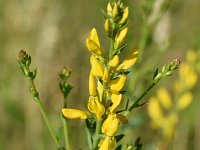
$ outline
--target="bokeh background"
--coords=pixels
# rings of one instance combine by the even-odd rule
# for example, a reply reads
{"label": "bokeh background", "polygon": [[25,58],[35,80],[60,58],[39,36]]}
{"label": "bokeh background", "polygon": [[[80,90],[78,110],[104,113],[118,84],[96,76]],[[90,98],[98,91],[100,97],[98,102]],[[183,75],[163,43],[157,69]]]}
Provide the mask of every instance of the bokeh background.
{"label": "bokeh background", "polygon": [[[74,87],[68,99],[68,103],[69,107],[85,109],[88,97],[88,76],[90,68],[89,59],[90,55],[85,46],[85,40],[91,28],[96,27],[98,31],[102,45],[107,49],[109,41],[103,28],[103,16],[101,12],[101,8],[106,8],[107,0],[89,0],[79,1],[61,0],[57,1],[51,0],[0,0],[0,91],[0,150],[54,150],[56,148],[47,130],[36,106],[30,94],[27,80],[23,76],[17,62],[18,51],[22,49],[27,51],[32,57],[32,67],[37,67],[38,71],[36,82],[38,88],[51,122],[56,130],[61,126],[60,116],[63,105],[62,95],[58,85],[59,81],[58,72],[65,66],[72,71],[69,81]],[[188,50],[193,49],[197,54],[200,49],[200,0],[177,0],[171,2],[169,7],[154,28],[150,30],[151,35],[143,51],[143,57],[138,62],[127,84],[128,92],[127,97],[131,97],[138,96],[150,84],[155,69],[176,58],[185,61],[185,56]],[[199,80],[191,91],[194,96],[191,105],[180,114],[180,120],[178,127],[176,139],[171,142],[171,149],[182,150],[198,150],[200,146],[200,120],[199,116],[200,108]],[[159,138],[158,133],[150,128],[150,120],[147,110],[147,105],[134,111],[130,117],[130,124],[121,129],[128,136],[124,142],[131,143],[139,136],[144,144],[144,149],[156,149],[155,139]],[[133,47],[140,47],[141,39],[145,22],[147,18],[144,17],[143,8],[147,0],[124,0],[125,4],[129,6],[130,13],[129,22],[129,33],[127,37],[128,44],[127,50]],[[87,149],[87,143],[82,121],[74,120],[69,122],[70,134],[70,141],[74,150],[81,149]],[[165,79],[145,97],[145,101],[155,94],[159,86],[165,87],[173,94],[173,83],[178,79],[178,71],[176,71],[173,76]],[[198,68],[197,73],[199,77]],[[137,78],[133,75],[136,74]]]}

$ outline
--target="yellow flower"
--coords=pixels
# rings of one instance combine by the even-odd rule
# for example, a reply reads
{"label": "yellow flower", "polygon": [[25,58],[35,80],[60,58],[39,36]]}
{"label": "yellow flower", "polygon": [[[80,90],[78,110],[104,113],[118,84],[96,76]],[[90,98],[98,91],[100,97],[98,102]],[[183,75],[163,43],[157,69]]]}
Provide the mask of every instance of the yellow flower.
{"label": "yellow flower", "polygon": [[159,123],[160,119],[164,118],[163,117],[162,111],[159,104],[159,103],[157,99],[153,97],[153,99],[152,97],[149,101],[148,108],[148,113],[150,117],[154,120],[157,120]]}
{"label": "yellow flower", "polygon": [[104,25],[104,27],[106,31],[107,32],[111,31],[110,30],[109,20],[107,18]]}
{"label": "yellow flower", "polygon": [[122,99],[122,94],[116,94],[112,93],[111,98],[111,99],[113,103],[111,107],[110,106],[110,110],[111,114],[121,103]]}
{"label": "yellow flower", "polygon": [[115,91],[120,91],[123,87],[126,81],[126,76],[125,75],[121,75],[120,77],[116,79],[111,81],[110,84],[110,88],[112,92],[112,90]]}
{"label": "yellow flower", "polygon": [[110,3],[108,3],[107,7],[107,11],[108,15],[110,15],[111,17],[112,13],[112,7]]}
{"label": "yellow flower", "polygon": [[124,22],[127,20],[129,12],[128,7],[126,7],[123,12],[123,14],[122,18],[119,23],[120,24],[126,23]]}
{"label": "yellow flower", "polygon": [[115,40],[116,40],[115,47],[115,49],[117,49],[124,39],[128,31],[128,28],[127,27],[125,28],[121,31],[120,32],[118,36],[117,36]]}
{"label": "yellow flower", "polygon": [[118,14],[118,7],[116,2],[114,5],[114,7],[112,13],[113,17],[116,17]]}
{"label": "yellow flower", "polygon": [[98,79],[97,85],[97,89],[99,97],[100,102],[102,102],[103,94],[104,91],[103,86],[99,80]]}
{"label": "yellow flower", "polygon": [[117,70],[124,70],[128,69],[133,66],[136,62],[138,57],[138,50],[137,49],[133,49],[129,55],[117,68]]}
{"label": "yellow flower", "polygon": [[183,94],[178,101],[177,106],[178,109],[181,110],[185,109],[191,102],[193,97],[191,93],[187,92]]}
{"label": "yellow flower", "polygon": [[119,57],[120,56],[116,55],[112,58],[113,59],[109,61],[109,66],[115,68],[113,67],[117,67],[119,63]]}
{"label": "yellow flower", "polygon": [[109,136],[114,136],[114,135],[118,129],[119,124],[119,120],[116,115],[117,114],[109,114],[105,121],[104,122],[102,126],[102,133],[103,133]]}
{"label": "yellow flower", "polygon": [[86,40],[86,46],[90,52],[96,55],[104,56],[103,55],[103,51],[100,47],[100,44],[97,32],[95,28],[93,28],[89,34],[88,38]]}
{"label": "yellow flower", "polygon": [[100,147],[99,150],[110,150],[114,148],[116,144],[116,141],[114,137],[112,137],[106,136],[105,139],[101,140],[98,146]]}
{"label": "yellow flower", "polygon": [[91,71],[94,76],[98,77],[102,77],[104,73],[104,67],[102,63],[96,58],[92,55],[90,58],[90,62],[92,67]]}
{"label": "yellow flower", "polygon": [[65,108],[61,110],[63,111],[62,112],[65,117],[71,119],[77,119],[78,118],[83,119],[87,119],[88,116],[86,112],[84,111],[79,110],[75,109],[71,109]]}
{"label": "yellow flower", "polygon": [[96,80],[94,75],[90,72],[89,81],[89,92],[90,96],[97,96],[96,85]]}
{"label": "yellow flower", "polygon": [[91,97],[90,95],[88,102],[88,108],[90,112],[95,113],[98,120],[100,120],[102,116],[105,112],[105,108],[104,107],[99,101],[97,97]]}
{"label": "yellow flower", "polygon": [[166,89],[162,88],[160,88],[157,93],[157,96],[159,100],[163,107],[167,109],[171,107],[172,105],[172,103],[171,98]]}
{"label": "yellow flower", "polygon": [[104,71],[103,75],[102,80],[107,83],[108,81],[109,83],[110,78],[109,73],[107,68],[105,68]]}

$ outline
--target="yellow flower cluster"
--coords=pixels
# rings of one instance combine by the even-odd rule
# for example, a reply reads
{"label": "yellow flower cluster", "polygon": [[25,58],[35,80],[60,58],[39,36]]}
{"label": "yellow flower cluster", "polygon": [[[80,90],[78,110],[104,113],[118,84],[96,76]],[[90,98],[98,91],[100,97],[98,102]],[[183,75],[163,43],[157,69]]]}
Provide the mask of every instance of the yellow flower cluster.
{"label": "yellow flower cluster", "polygon": [[152,127],[156,128],[157,129],[161,129],[164,136],[164,138],[169,140],[172,139],[175,132],[175,128],[178,122],[179,113],[183,110],[189,106],[193,98],[193,94],[189,91],[194,87],[197,82],[197,73],[195,69],[194,70],[195,62],[195,52],[191,50],[187,52],[186,62],[184,62],[180,65],[179,74],[179,79],[175,82],[174,86],[175,88],[174,93],[177,95],[173,96],[177,98],[174,102],[170,96],[170,95],[166,89],[162,88],[159,89],[156,97],[152,97],[150,100],[148,107],[148,111],[149,115],[152,120]]}
{"label": "yellow flower cluster", "polygon": [[138,56],[138,50],[135,49],[131,51],[127,58],[121,61],[119,56],[122,42],[123,42],[128,30],[126,23],[128,16],[128,7],[124,7],[121,2],[115,2],[111,3],[108,3],[107,8],[105,24],[105,29],[108,35],[111,40],[111,47],[109,53],[109,58],[107,57],[105,52],[100,43],[97,31],[95,28],[91,30],[86,40],[86,47],[91,53],[90,61],[91,67],[89,78],[89,94],[90,94],[88,102],[88,111],[84,111],[73,109],[66,108],[62,110],[64,116],[71,119],[75,118],[86,119],[91,118],[95,118],[97,123],[102,122],[101,126],[101,130],[99,134],[103,134],[105,136],[101,139],[99,139],[98,145],[100,150],[109,150],[115,147],[116,143],[115,134],[117,131],[120,123],[127,123],[127,121],[123,115],[117,112],[117,110],[123,102],[123,94],[122,90],[125,84],[127,77],[126,71],[135,64]]}

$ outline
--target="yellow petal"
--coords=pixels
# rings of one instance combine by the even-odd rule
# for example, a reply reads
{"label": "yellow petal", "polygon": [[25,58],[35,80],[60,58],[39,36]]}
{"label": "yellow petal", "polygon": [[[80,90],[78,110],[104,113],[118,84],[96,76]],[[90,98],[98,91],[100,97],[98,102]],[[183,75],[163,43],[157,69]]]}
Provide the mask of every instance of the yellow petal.
{"label": "yellow petal", "polygon": [[106,31],[107,32],[111,31],[110,30],[109,20],[107,18],[104,25],[104,27]]}
{"label": "yellow petal", "polygon": [[120,56],[116,55],[112,58],[113,59],[109,61],[109,66],[115,68],[113,67],[117,67],[119,63],[119,57]]}
{"label": "yellow petal", "polygon": [[115,48],[116,49],[117,49],[124,39],[128,31],[128,28],[127,27],[123,29],[116,38],[115,41],[116,39]]}
{"label": "yellow petal", "polygon": [[157,96],[159,100],[163,107],[167,109],[171,107],[172,106],[172,102],[170,96],[167,91],[166,89],[162,88],[160,88],[157,93]]}
{"label": "yellow petal", "polygon": [[100,120],[102,116],[105,112],[105,108],[104,107],[99,101],[97,97],[90,97],[88,101],[88,108],[90,112],[95,113],[98,120]]}
{"label": "yellow petal", "polygon": [[89,34],[88,38],[86,40],[86,46],[90,52],[91,52],[97,55],[101,55],[102,57],[103,53],[103,52],[101,48],[100,49],[100,44],[97,32],[95,28],[93,28]]}
{"label": "yellow petal", "polygon": [[103,133],[109,136],[115,136],[113,135],[117,132],[119,124],[119,120],[116,116],[116,114],[109,114],[105,121],[104,122],[102,126],[102,133]]}
{"label": "yellow petal", "polygon": [[89,92],[90,96],[97,96],[96,87],[96,79],[94,75],[90,72],[89,81]]}
{"label": "yellow petal", "polygon": [[186,108],[191,102],[193,97],[191,93],[187,92],[188,93],[183,94],[180,98],[177,104],[177,108],[180,110],[182,110]]}
{"label": "yellow petal", "polygon": [[129,11],[128,7],[126,7],[123,12],[123,14],[122,18],[119,23],[119,24],[123,24],[127,19],[128,17]]}
{"label": "yellow petal", "polygon": [[122,98],[122,94],[116,94],[112,93],[111,98],[111,99],[113,103],[111,107],[110,108],[110,112],[112,112],[117,109],[117,107],[121,104]]}
{"label": "yellow petal", "polygon": [[136,62],[138,57],[138,50],[134,49],[133,49],[129,55],[117,68],[117,70],[124,70],[128,69],[133,66]]}
{"label": "yellow petal", "polygon": [[97,83],[97,89],[99,97],[100,102],[102,102],[103,93],[104,91],[103,86],[99,80]]}
{"label": "yellow petal", "polygon": [[107,83],[108,81],[109,83],[110,77],[110,76],[107,68],[105,68],[104,71],[103,75],[102,80]]}
{"label": "yellow petal", "polygon": [[121,75],[120,77],[116,79],[111,81],[110,84],[110,89],[114,91],[120,91],[123,87],[125,83],[126,79],[126,76],[125,75]]}
{"label": "yellow petal", "polygon": [[118,14],[118,7],[116,2],[114,5],[113,12],[112,13],[113,17],[116,17]]}
{"label": "yellow petal", "polygon": [[116,145],[116,141],[114,137],[112,137],[106,136],[106,138],[100,141],[99,146],[100,147],[99,150],[109,150],[113,149]]}
{"label": "yellow petal", "polygon": [[65,117],[71,119],[77,119],[78,118],[83,119],[87,119],[87,113],[83,111],[75,109],[71,109],[65,108],[61,110],[63,111],[62,112]]}
{"label": "yellow petal", "polygon": [[161,108],[160,107],[158,100],[156,98],[152,98],[149,100],[148,109],[148,113],[151,118],[156,121],[157,120],[159,120],[163,117]]}
{"label": "yellow petal", "polygon": [[108,3],[107,7],[107,11],[108,15],[110,15],[111,17],[112,13],[112,7],[110,3]]}
{"label": "yellow petal", "polygon": [[93,56],[90,57],[90,62],[92,67],[91,71],[94,76],[98,77],[102,77],[104,72],[104,66],[103,65],[98,59]]}

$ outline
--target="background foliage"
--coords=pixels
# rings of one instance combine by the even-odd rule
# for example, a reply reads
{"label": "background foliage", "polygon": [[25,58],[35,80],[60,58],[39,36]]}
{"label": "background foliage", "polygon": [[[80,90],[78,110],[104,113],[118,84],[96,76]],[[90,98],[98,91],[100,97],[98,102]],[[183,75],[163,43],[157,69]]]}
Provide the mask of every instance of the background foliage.
{"label": "background foliage", "polygon": [[[60,117],[62,105],[62,95],[59,90],[58,81],[59,83],[58,72],[65,66],[72,71],[70,81],[74,87],[69,97],[69,106],[76,108],[82,108],[86,105],[88,94],[89,54],[85,47],[85,40],[87,35],[91,28],[95,26],[99,32],[100,39],[104,39],[104,47],[108,46],[106,36],[103,27],[103,16],[100,9],[106,7],[107,1],[96,1],[92,0],[82,1],[68,1],[38,0],[32,1],[28,0],[0,0],[0,64],[1,68],[0,79],[0,149],[5,150],[21,150],[25,149],[32,150],[55,149],[53,143],[28,90],[28,85],[26,81],[23,77],[17,63],[17,54],[20,49],[25,49],[33,58],[32,66],[38,68],[38,76],[36,81],[51,121],[56,129],[61,125]],[[171,2],[170,8],[162,18],[160,22],[152,32],[151,42],[144,51],[144,58],[137,64],[140,71],[146,71],[137,73],[140,80],[134,81],[134,70],[128,86],[130,98],[141,93],[152,78],[152,75],[156,68],[161,66],[172,59],[177,58],[184,62],[186,50],[193,49],[199,52],[200,44],[200,28],[199,11],[200,1],[196,0],[177,0]],[[189,108],[182,112],[177,137],[172,144],[172,149],[181,150],[197,150],[200,145],[200,120],[198,116],[200,103],[199,100],[199,82],[193,90],[194,99]],[[128,134],[127,138],[127,142],[132,143],[139,135],[146,149],[155,149],[155,143],[158,133],[150,128],[150,120],[147,114],[146,105],[132,114],[130,124],[121,130]],[[130,0],[124,2],[129,6],[130,12],[129,32],[127,40],[129,47],[137,47],[141,37],[142,27],[144,22],[142,9],[145,1]],[[70,121],[70,129],[71,141],[74,149],[85,148],[87,144],[84,131],[79,120],[75,121]],[[177,74],[162,81],[161,85],[166,87],[172,92],[172,83],[176,80]],[[156,93],[156,87],[146,98],[147,101],[149,96]],[[136,82],[136,88],[131,86],[133,82]]]}

